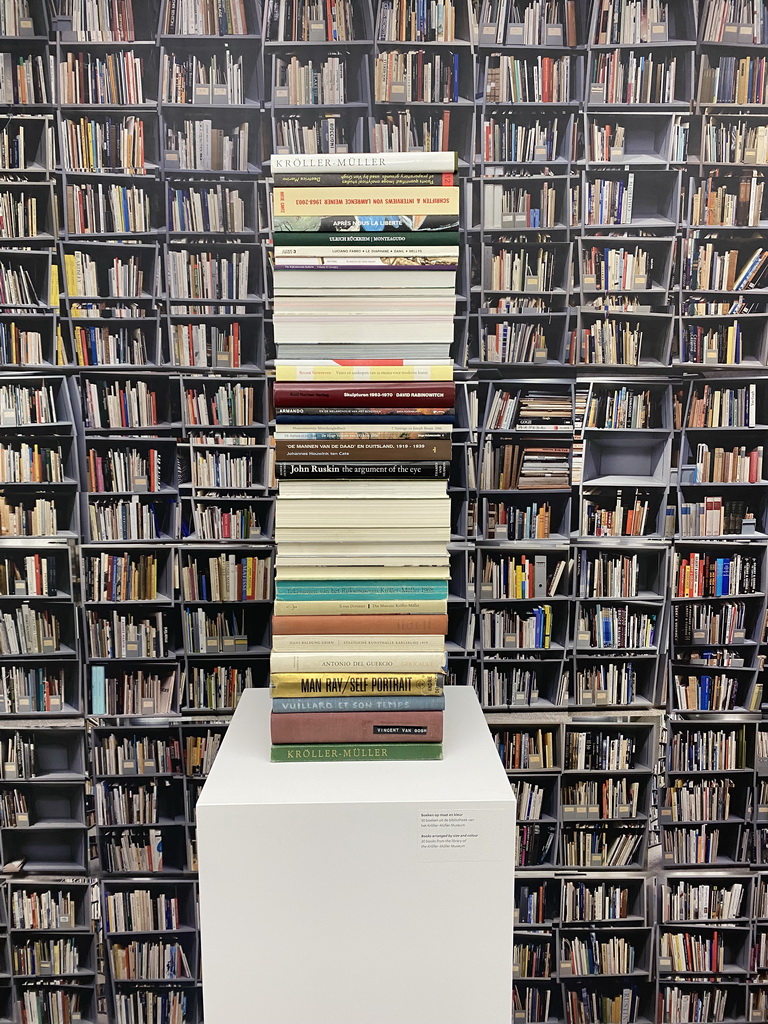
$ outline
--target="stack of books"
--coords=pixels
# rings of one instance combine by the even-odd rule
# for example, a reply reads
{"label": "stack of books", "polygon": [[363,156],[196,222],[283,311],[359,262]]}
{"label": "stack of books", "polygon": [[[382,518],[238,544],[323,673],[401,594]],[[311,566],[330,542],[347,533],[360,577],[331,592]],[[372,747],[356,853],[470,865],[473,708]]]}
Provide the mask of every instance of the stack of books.
{"label": "stack of books", "polygon": [[272,156],[274,213],[275,449],[279,494],[276,506],[276,594],[273,623],[271,736],[273,761],[440,759],[442,750],[451,503],[445,489],[450,465],[454,396],[452,344],[458,255],[459,191],[454,182],[455,153],[417,153]]}

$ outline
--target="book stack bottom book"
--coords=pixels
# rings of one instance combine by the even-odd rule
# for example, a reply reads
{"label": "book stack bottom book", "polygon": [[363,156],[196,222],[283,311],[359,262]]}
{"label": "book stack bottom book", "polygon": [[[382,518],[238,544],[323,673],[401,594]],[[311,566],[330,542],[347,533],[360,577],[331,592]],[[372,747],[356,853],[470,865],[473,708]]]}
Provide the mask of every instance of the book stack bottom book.
{"label": "book stack bottom book", "polygon": [[[442,758],[450,531],[450,503],[447,490],[454,402],[453,366],[450,360],[458,253],[457,223],[459,191],[453,185],[454,154],[390,154],[393,165],[376,172],[337,174],[333,168],[281,176],[274,167],[275,448],[279,491],[276,507],[276,586],[271,663],[273,761],[421,760]],[[382,202],[388,216],[364,216]],[[436,204],[441,215],[417,215]],[[329,209],[332,216],[303,215]]]}

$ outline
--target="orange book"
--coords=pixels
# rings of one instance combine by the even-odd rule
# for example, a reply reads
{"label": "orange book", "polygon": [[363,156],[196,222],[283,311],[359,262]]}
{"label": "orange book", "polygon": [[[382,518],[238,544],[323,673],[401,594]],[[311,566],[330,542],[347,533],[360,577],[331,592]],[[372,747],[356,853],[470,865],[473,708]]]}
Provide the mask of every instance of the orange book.
{"label": "orange book", "polygon": [[272,620],[272,629],[274,634],[314,635],[329,634],[347,635],[352,634],[394,635],[399,634],[432,635],[445,635],[448,628],[448,615],[410,614],[373,615],[299,615],[293,616],[275,615]]}

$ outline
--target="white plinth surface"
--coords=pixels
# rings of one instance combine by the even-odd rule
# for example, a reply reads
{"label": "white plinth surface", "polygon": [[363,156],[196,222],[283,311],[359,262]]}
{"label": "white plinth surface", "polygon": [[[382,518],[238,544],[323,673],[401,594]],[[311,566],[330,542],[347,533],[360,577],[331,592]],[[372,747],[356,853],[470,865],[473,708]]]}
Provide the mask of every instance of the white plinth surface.
{"label": "white plinth surface", "polygon": [[197,806],[197,823],[205,1024],[511,1024],[514,833],[514,797],[472,688],[447,688],[442,762],[269,763],[269,694],[253,689],[244,693]]}

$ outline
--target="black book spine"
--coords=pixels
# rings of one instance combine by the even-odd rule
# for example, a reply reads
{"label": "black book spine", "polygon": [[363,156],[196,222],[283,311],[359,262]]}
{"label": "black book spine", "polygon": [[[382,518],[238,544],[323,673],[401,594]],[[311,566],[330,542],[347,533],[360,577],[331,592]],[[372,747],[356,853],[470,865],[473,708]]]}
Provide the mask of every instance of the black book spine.
{"label": "black book spine", "polygon": [[277,462],[276,467],[276,475],[278,479],[303,479],[322,478],[351,479],[370,478],[374,479],[391,478],[418,478],[447,479],[450,469],[450,463],[442,461],[435,462],[424,461],[422,462]]}

